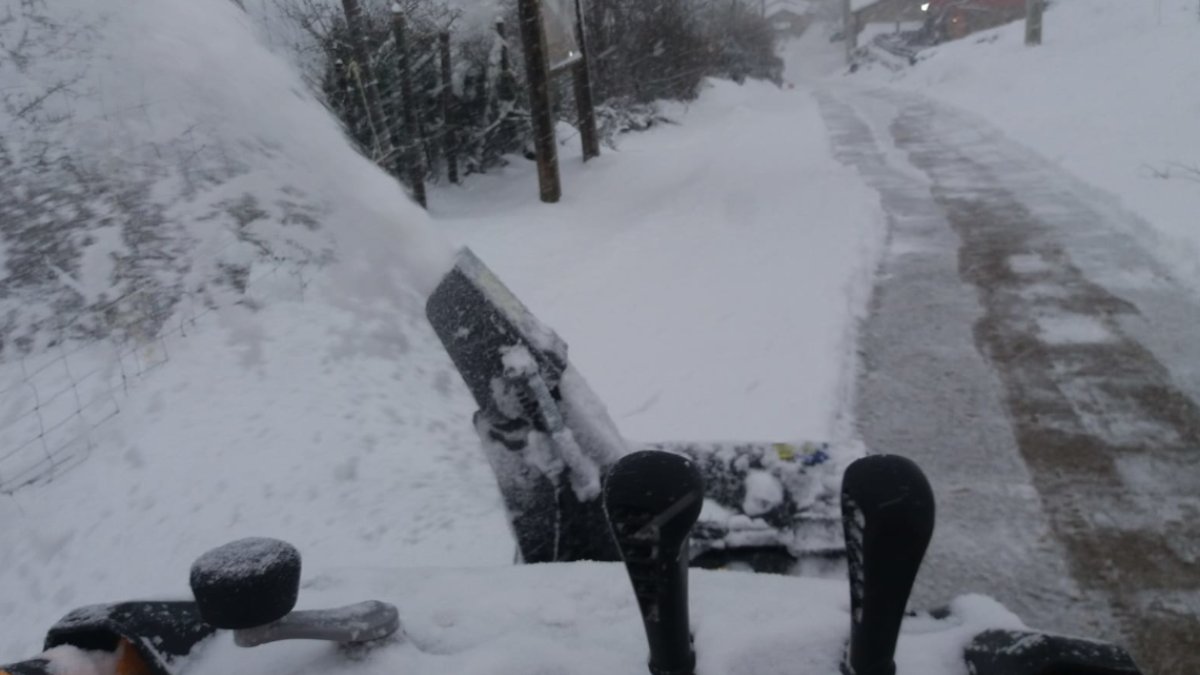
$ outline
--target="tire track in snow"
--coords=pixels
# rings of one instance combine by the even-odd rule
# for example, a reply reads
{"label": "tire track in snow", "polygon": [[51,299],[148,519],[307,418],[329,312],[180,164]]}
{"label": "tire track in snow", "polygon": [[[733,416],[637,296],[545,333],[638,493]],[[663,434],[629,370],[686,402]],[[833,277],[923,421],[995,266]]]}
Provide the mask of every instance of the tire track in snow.
{"label": "tire track in snow", "polygon": [[[1194,493],[1200,481],[1200,406],[1174,382],[1170,370],[1122,327],[1140,308],[1090,279],[1072,259],[1085,252],[1089,242],[1063,239],[1063,229],[1082,224],[1101,233],[1117,229],[1042,163],[1025,157],[976,121],[924,102],[907,102],[892,128],[900,146],[909,151],[912,162],[935,179],[933,195],[962,239],[960,274],[978,289],[987,314],[976,326],[976,341],[1004,380],[1008,410],[1020,446],[1076,578],[1084,588],[1107,595],[1140,663],[1150,673],[1200,672],[1200,628],[1194,599],[1199,588],[1200,501]],[[1180,292],[1175,298],[1178,315],[1200,316],[1195,300]],[[1090,244],[1138,248],[1135,241],[1100,238]],[[1134,476],[1153,473],[1149,481]]]}
{"label": "tire track in snow", "polygon": [[[877,190],[889,222],[888,244],[878,275],[869,315],[860,331],[860,364],[855,411],[861,437],[871,451],[903,454],[919,462],[929,475],[938,502],[938,525],[914,593],[913,606],[936,606],[966,592],[982,592],[999,599],[1032,625],[1058,628],[1069,632],[1111,635],[1114,631],[1086,618],[1108,615],[1103,598],[1086,598],[1072,579],[1046,517],[1004,411],[1004,387],[976,348],[972,326],[985,314],[974,289],[960,279],[958,268],[960,241],[939,205],[931,198],[929,178],[912,166],[895,166],[904,157],[893,148],[882,148],[876,134],[888,134],[886,121],[873,134],[869,120],[854,109],[863,104],[887,121],[895,112],[888,106],[840,91],[824,91],[818,96],[838,159],[859,170],[867,184]],[[1090,611],[1077,611],[1082,602]]]}

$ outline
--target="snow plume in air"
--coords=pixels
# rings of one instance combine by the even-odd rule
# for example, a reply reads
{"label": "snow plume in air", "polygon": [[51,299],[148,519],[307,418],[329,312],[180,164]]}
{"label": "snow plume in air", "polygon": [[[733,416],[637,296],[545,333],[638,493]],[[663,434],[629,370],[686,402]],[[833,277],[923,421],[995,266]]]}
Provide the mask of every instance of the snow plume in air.
{"label": "snow plume in air", "polygon": [[318,225],[336,245],[334,252],[345,272],[375,271],[383,281],[387,270],[405,270],[409,281],[423,287],[431,286],[450,263],[449,248],[431,229],[428,216],[404,195],[400,185],[350,148],[338,124],[308,92],[296,74],[257,40],[248,18],[225,0],[170,0],[130,9],[125,26],[129,33],[123,40],[118,30],[113,31],[116,55],[126,57],[128,65],[145,64],[143,77],[121,79],[128,87],[153,88],[156,108],[174,127],[173,139],[197,126],[228,151],[242,148],[249,175],[261,170],[263,179],[281,192],[295,192],[297,201],[308,201],[320,209]]}
{"label": "snow plume in air", "polygon": [[298,75],[260,41],[248,16],[229,0],[182,0],[34,3],[0,0],[14,20],[0,25],[0,46],[19,57],[0,60],[0,90],[6,92],[0,120],[6,132],[0,146],[0,221],[0,258],[7,266],[0,287],[0,309],[10,318],[2,328],[3,356],[37,351],[59,338],[150,338],[191,300],[200,305],[226,304],[247,295],[256,280],[281,266],[294,277],[360,303],[364,294],[387,300],[430,289],[450,263],[450,248],[395,181],[350,147],[336,121],[308,91]]}

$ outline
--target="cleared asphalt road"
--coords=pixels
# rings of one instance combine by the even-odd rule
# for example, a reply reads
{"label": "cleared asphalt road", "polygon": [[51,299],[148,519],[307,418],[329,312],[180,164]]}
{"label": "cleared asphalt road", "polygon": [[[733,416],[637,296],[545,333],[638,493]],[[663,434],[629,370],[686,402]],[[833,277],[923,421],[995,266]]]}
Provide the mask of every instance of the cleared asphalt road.
{"label": "cleared asphalt road", "polygon": [[1200,298],[1180,286],[1140,245],[1136,234],[1145,225],[1120,210],[1110,196],[1095,191],[1008,139],[981,119],[918,96],[892,91],[830,87],[818,94],[839,160],[856,167],[880,194],[891,231],[868,318],[861,328],[856,413],[862,438],[873,451],[909,455],[926,468],[938,498],[939,520],[928,561],[918,581],[915,602],[929,607],[971,590],[995,596],[1039,629],[1111,639],[1129,647],[1147,673],[1166,675],[1200,672],[1200,405]]}

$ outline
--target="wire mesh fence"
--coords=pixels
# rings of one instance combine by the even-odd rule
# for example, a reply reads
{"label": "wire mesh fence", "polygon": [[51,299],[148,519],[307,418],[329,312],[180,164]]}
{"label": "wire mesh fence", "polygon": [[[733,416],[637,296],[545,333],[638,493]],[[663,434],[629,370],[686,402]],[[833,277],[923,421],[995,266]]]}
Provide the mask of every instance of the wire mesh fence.
{"label": "wire mesh fence", "polygon": [[[61,339],[37,353],[11,357],[0,364],[0,494],[10,494],[23,487],[48,481],[84,461],[94,448],[98,429],[121,413],[122,403],[136,384],[170,361],[171,349],[221,307],[210,298],[190,293],[177,303],[173,318],[153,336],[74,340]],[[266,278],[288,272],[302,290],[305,283],[302,264],[279,260],[261,265],[247,280],[244,295],[251,295]],[[130,292],[153,293],[152,288],[140,288]],[[94,312],[102,307],[92,306],[82,310]],[[71,325],[70,317],[61,323]]]}
{"label": "wire mesh fence", "polygon": [[165,342],[161,338],[151,345],[120,348],[106,345],[111,352],[108,358],[96,359],[100,345],[81,345],[71,349],[60,345],[40,355],[20,358],[16,363],[6,364],[0,398],[3,403],[0,416],[0,493],[9,493],[28,484],[52,477],[82,460],[92,448],[92,431],[121,412],[119,397],[132,381],[167,361]]}

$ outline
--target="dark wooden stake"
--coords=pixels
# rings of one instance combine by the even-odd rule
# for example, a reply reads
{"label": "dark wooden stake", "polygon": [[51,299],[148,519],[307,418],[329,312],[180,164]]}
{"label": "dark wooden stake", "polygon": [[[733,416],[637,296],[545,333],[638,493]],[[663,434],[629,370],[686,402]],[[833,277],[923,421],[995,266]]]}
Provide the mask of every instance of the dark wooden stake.
{"label": "dark wooden stake", "polygon": [[500,60],[500,66],[501,72],[506,73],[510,70],[510,63],[509,50],[507,40],[505,24],[503,20],[498,20],[495,25],[495,29],[502,42]]}
{"label": "dark wooden stake", "polygon": [[391,140],[388,131],[389,126],[379,90],[378,83],[371,66],[370,53],[366,35],[362,23],[362,10],[359,0],[342,0],[355,63],[351,64],[351,75],[357,80],[356,84],[362,89],[371,137],[383,157],[390,157],[393,151]]}
{"label": "dark wooden stake", "polygon": [[582,0],[575,0],[576,18],[576,37],[581,54],[581,58],[574,68],[574,91],[577,108],[577,115],[583,150],[583,161],[600,156],[600,147],[592,91],[590,68],[589,50],[587,45]]}
{"label": "dark wooden stake", "polygon": [[406,170],[414,199],[423,207],[427,207],[427,197],[424,178],[425,170],[419,148],[420,144],[420,130],[413,92],[411,61],[408,49],[405,17],[398,11],[393,11],[393,30],[400,81],[401,106],[407,140],[403,152],[398,153],[397,171]]}
{"label": "dark wooden stake", "polygon": [[1026,38],[1025,39],[1026,45],[1031,46],[1041,45],[1043,37],[1043,21],[1044,5],[1043,0],[1027,0]]}
{"label": "dark wooden stake", "polygon": [[451,119],[453,95],[450,41],[450,36],[448,32],[442,32],[439,36],[442,86],[440,100],[442,122],[443,144],[443,150],[446,161],[448,180],[456,185],[459,181],[458,171],[457,142],[454,124]]}
{"label": "dark wooden stake", "polygon": [[561,199],[561,187],[550,93],[549,71],[546,55],[546,38],[542,20],[539,0],[518,0],[518,10],[525,56],[535,148],[537,159],[540,194],[542,202],[555,203]]}

